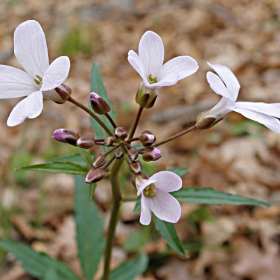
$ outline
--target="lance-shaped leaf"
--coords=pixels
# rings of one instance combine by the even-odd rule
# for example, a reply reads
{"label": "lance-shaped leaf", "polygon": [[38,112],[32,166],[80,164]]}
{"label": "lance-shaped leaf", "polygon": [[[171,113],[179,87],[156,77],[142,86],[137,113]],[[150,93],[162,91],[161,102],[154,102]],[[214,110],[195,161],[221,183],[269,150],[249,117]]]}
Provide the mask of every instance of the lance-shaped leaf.
{"label": "lance-shaped leaf", "polygon": [[212,188],[204,188],[188,187],[190,188],[181,189],[177,191],[171,193],[178,201],[186,203],[205,204],[216,204],[220,205],[224,204],[231,205],[252,205],[256,206],[269,207],[269,204],[261,201],[250,198],[237,195],[233,195],[225,192],[217,191]]}
{"label": "lance-shaped leaf", "polygon": [[176,174],[181,177],[181,176],[185,175],[188,171],[188,169],[184,168],[174,168],[167,170]]}
{"label": "lance-shaped leaf", "polygon": [[104,223],[103,219],[99,217],[98,213],[98,209],[95,205],[93,201],[88,202],[89,185],[85,183],[85,178],[82,176],[75,176],[75,196],[74,200],[75,208],[75,218],[77,234],[78,255],[81,265],[83,272],[84,278],[87,280],[92,280],[94,275],[96,273],[101,257],[102,259],[104,244],[103,233]]}
{"label": "lance-shaped leaf", "polygon": [[155,216],[155,224],[156,228],[164,239],[165,239],[169,246],[180,255],[186,257],[183,246],[178,236],[175,228],[173,224],[163,221],[159,219]]}
{"label": "lance-shaped leaf", "polygon": [[122,264],[121,265],[110,272],[110,280],[130,280],[135,279],[135,277],[142,274],[146,270],[148,263],[148,257],[143,254],[139,254],[136,259],[129,261],[126,262]]}
{"label": "lance-shaped leaf", "polygon": [[[90,75],[91,91],[96,93],[104,99],[109,105],[111,109],[112,110],[108,113],[115,122],[116,117],[116,113],[114,110],[112,101],[108,98],[107,92],[105,87],[103,81],[98,64],[94,63],[93,62]],[[92,126],[95,133],[96,138],[104,138],[108,136],[106,132],[93,118],[89,118]],[[98,116],[108,127],[113,129],[112,125],[111,124],[105,115],[98,115]],[[92,110],[91,106],[89,101],[89,108]],[[102,150],[106,150],[106,148],[102,146]]]}
{"label": "lance-shaped leaf", "polygon": [[37,171],[41,171],[53,173],[63,173],[77,175],[87,174],[88,170],[89,169],[85,167],[71,162],[50,162],[52,163],[48,163],[33,165],[27,166],[15,169],[18,171],[24,171],[28,170]]}
{"label": "lance-shaped leaf", "polygon": [[[41,279],[47,278],[51,274],[56,276],[55,280],[79,280],[79,277],[71,270],[61,262],[51,258],[51,257],[43,253],[39,253],[35,251],[31,248],[27,246],[13,241],[7,240],[0,240],[0,247],[4,250],[13,254],[16,258],[22,262],[22,266],[25,271],[34,276]],[[51,268],[52,272],[48,272]]]}

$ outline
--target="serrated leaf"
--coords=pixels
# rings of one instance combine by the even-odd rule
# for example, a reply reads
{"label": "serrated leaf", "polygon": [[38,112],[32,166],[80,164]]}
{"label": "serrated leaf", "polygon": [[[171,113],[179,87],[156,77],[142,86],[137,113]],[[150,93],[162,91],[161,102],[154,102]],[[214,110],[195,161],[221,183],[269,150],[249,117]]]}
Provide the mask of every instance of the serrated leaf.
{"label": "serrated leaf", "polygon": [[53,259],[49,256],[43,253],[39,253],[35,251],[31,248],[27,246],[13,241],[7,240],[0,240],[0,247],[4,250],[13,254],[16,258],[22,262],[22,266],[25,271],[34,276],[40,278],[44,278],[47,274],[49,269],[52,269],[56,275],[56,280],[79,280],[78,276],[71,270],[61,262],[57,260]]}
{"label": "serrated leaf", "polygon": [[173,168],[169,170],[167,170],[174,173],[181,177],[182,176],[186,174],[187,172],[188,174],[188,169],[184,168]]}
{"label": "serrated leaf", "polygon": [[225,192],[217,191],[212,188],[204,188],[188,187],[190,188],[181,189],[175,192],[169,193],[181,202],[187,203],[204,204],[216,204],[220,205],[224,204],[229,205],[252,205],[265,207],[269,207],[269,204],[261,201],[250,198],[237,195],[233,195]]}
{"label": "serrated leaf", "polygon": [[165,239],[169,246],[180,255],[186,257],[183,246],[179,238],[175,229],[174,225],[171,223],[166,222],[159,219],[155,216],[155,226],[156,228],[164,239]]}
{"label": "serrated leaf", "polygon": [[92,200],[89,204],[88,199],[89,185],[85,183],[85,180],[83,176],[75,176],[75,195],[74,199],[75,209],[75,214],[74,219],[75,219],[77,235],[78,255],[80,261],[84,276],[86,280],[91,280],[96,272],[101,258],[102,258],[105,242],[103,237],[103,233],[104,223],[103,219],[99,217],[98,213],[98,209]]}
{"label": "serrated leaf", "polygon": [[136,259],[129,261],[126,262],[122,264],[121,265],[110,272],[110,280],[130,280],[134,279],[137,275],[141,275],[146,270],[148,263],[148,257],[144,254],[139,254]]}
{"label": "serrated leaf", "polygon": [[28,170],[37,171],[41,171],[53,173],[62,173],[78,175],[86,174],[88,173],[88,169],[86,167],[76,164],[69,162],[50,162],[52,163],[48,163],[33,165],[27,166],[15,169],[18,171],[24,171]]}
{"label": "serrated leaf", "polygon": [[[108,98],[107,92],[105,87],[103,81],[100,71],[99,65],[95,63],[93,63],[91,70],[90,76],[91,92],[94,92],[101,96],[104,100],[106,100],[112,110],[108,113],[115,122],[116,117],[116,113],[114,110],[112,101]],[[104,138],[108,136],[107,132],[92,118],[90,118],[90,122],[92,126],[96,136],[96,138]],[[105,115],[98,115],[98,116],[108,127],[113,129],[112,125]],[[106,151],[106,147],[101,146],[104,151]],[[91,106],[89,101],[89,108],[92,110]]]}

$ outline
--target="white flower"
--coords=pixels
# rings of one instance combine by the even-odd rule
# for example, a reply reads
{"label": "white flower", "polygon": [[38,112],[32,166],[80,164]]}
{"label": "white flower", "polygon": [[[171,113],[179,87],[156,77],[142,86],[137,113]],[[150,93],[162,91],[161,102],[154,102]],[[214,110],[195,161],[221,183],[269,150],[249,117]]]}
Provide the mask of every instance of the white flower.
{"label": "white flower", "polygon": [[177,175],[171,172],[167,171],[163,171],[155,174],[147,180],[144,179],[140,180],[136,179],[136,185],[138,190],[137,195],[141,195],[141,210],[140,223],[144,225],[148,225],[151,220],[151,211],[160,219],[168,222],[175,223],[178,221],[181,215],[181,208],[179,202],[168,192],[178,191],[182,186],[182,182],[181,178]]}
{"label": "white flower", "polygon": [[207,80],[213,90],[218,94],[222,96],[222,100],[210,110],[201,114],[198,118],[197,123],[197,127],[201,129],[209,128],[222,119],[228,113],[232,111],[238,112],[247,118],[251,119],[260,123],[277,133],[280,133],[280,121],[276,118],[280,118],[280,104],[278,103],[269,104],[258,102],[236,102],[240,87],[239,83],[237,79],[230,69],[225,66],[217,64],[213,64],[207,63],[219,74],[217,75],[211,72],[207,72]]}
{"label": "white flower", "polygon": [[176,84],[180,80],[196,72],[198,68],[197,62],[192,58],[188,56],[180,56],[172,59],[164,64],[163,65],[164,55],[164,47],[160,36],[155,33],[151,31],[147,31],[142,37],[139,43],[139,49],[138,47],[139,56],[134,51],[130,50],[128,53],[128,60],[133,67],[139,74],[143,80],[143,84],[145,88],[149,90],[156,89],[160,88],[164,86],[170,86]]}
{"label": "white flower", "polygon": [[4,65],[0,65],[0,98],[14,98],[28,96],[18,103],[11,112],[7,122],[8,126],[14,126],[21,123],[27,118],[35,118],[40,114],[43,108],[43,97],[57,102],[61,101],[60,96],[53,90],[60,86],[68,76],[70,65],[69,58],[64,56],[58,58],[49,65],[48,50],[44,33],[39,23],[33,20],[29,20],[19,25],[14,32],[14,52],[16,57],[26,72],[16,68]]}

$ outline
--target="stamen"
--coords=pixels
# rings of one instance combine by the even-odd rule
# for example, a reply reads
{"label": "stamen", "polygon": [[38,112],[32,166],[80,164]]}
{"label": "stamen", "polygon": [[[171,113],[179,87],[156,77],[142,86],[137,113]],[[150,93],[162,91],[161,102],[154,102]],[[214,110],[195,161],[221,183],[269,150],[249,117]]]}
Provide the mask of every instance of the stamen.
{"label": "stamen", "polygon": [[159,82],[158,81],[157,77],[153,77],[152,74],[149,74],[148,78],[148,82],[151,84]]}
{"label": "stamen", "polygon": [[34,77],[34,82],[38,85],[40,85],[42,82],[42,77],[41,77],[38,75],[37,74],[35,79]]}
{"label": "stamen", "polygon": [[153,183],[149,185],[143,190],[143,194],[148,197],[153,197],[156,193],[155,186]]}

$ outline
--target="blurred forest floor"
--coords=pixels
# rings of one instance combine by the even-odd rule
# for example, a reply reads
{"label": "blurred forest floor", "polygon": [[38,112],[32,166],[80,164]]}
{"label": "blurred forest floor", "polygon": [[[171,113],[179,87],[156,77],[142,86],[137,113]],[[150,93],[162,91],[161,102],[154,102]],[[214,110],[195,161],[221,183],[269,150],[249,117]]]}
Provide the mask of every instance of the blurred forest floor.
{"label": "blurred forest floor", "polygon": [[[161,89],[155,107],[145,111],[138,133],[146,129],[152,131],[159,140],[178,132],[193,123],[199,113],[212,107],[220,99],[210,88],[206,80],[206,74],[210,69],[206,62],[224,64],[234,72],[242,86],[238,100],[274,103],[280,102],[280,0],[244,0],[154,1],[142,0],[94,1],[86,0],[72,1],[0,0],[0,63],[20,67],[13,54],[13,32],[20,23],[31,18],[40,22],[46,34],[51,62],[60,55],[68,55],[71,60],[71,71],[66,82],[72,89],[73,96],[86,105],[89,90],[89,73],[93,62],[99,63],[106,87],[118,113],[118,124],[129,128],[137,109],[134,98],[141,79],[127,61],[128,50],[138,51],[139,40],[146,30],[153,30],[162,37],[165,47],[165,61],[180,55],[188,55],[197,60],[200,66],[198,72],[171,87]],[[240,115],[232,113],[209,131],[195,131],[162,147],[163,157],[155,164],[149,165],[150,174],[163,168],[186,167],[190,170],[183,178],[184,186],[213,187],[218,190],[254,198],[270,203],[270,208],[239,206],[214,206],[186,204],[182,205],[182,216],[176,228],[189,253],[187,261],[175,254],[165,254],[168,247],[163,239],[152,240],[149,236],[142,245],[142,251],[150,254],[150,266],[146,274],[136,279],[197,280],[280,280],[280,136],[260,125],[245,119]],[[11,110],[18,100],[0,100],[0,174],[1,178],[0,193],[1,214],[0,237],[7,237],[29,244],[36,250],[45,252],[64,261],[79,274],[80,268],[76,255],[75,230],[73,219],[73,181],[71,175],[52,175],[30,172],[15,172],[13,168],[43,162],[52,158],[76,153],[75,148],[52,141],[51,136],[54,130],[61,128],[75,129],[84,134],[92,131],[86,115],[70,104],[60,105],[45,100],[42,114],[35,120],[28,120],[16,127],[7,127],[6,121]],[[138,224],[139,215],[132,215],[133,203],[124,204],[113,253],[113,267],[123,262],[138,246],[137,232],[147,231]],[[25,274],[13,257],[1,252],[0,280],[22,280],[35,279]],[[102,181],[96,191],[95,198],[103,208],[103,215],[108,219],[108,206],[111,200],[109,185]]]}

